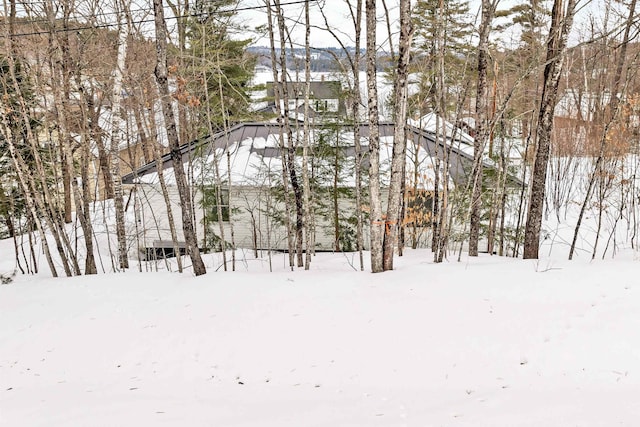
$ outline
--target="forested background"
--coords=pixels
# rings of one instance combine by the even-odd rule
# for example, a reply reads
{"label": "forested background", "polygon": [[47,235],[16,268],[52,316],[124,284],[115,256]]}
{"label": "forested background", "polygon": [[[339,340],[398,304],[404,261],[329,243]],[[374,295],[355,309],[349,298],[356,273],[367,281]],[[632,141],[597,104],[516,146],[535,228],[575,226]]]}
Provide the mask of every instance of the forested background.
{"label": "forested background", "polygon": [[[537,258],[546,218],[564,219],[573,211],[569,258],[573,257],[585,216],[597,216],[596,229],[588,245],[593,258],[613,253],[616,243],[637,247],[638,93],[638,20],[635,1],[538,0],[515,4],[493,0],[398,0],[264,1],[112,0],[104,2],[77,0],[5,1],[0,22],[0,103],[2,110],[0,129],[0,237],[14,239],[17,272],[39,272],[40,252],[53,276],[129,270],[131,240],[125,225],[133,188],[122,185],[122,176],[167,154],[172,157],[181,209],[167,214],[181,218],[187,254],[195,275],[206,273],[193,221],[193,197],[179,147],[247,121],[274,120],[280,127],[282,160],[286,167],[280,189],[286,208],[283,221],[288,233],[290,268],[309,268],[314,252],[312,234],[316,191],[309,173],[309,158],[320,155],[307,121],[293,122],[288,100],[301,98],[308,118],[311,73],[321,71],[342,82],[347,113],[341,123],[353,126],[355,158],[353,230],[361,270],[366,236],[373,273],[393,269],[393,260],[410,242],[418,220],[410,215],[419,191],[407,184],[405,123],[432,113],[437,117],[436,138],[447,138],[446,122],[457,126],[450,137],[463,130],[473,136],[473,165],[466,185],[449,185],[448,149],[434,160],[435,175],[429,217],[419,220],[428,229],[434,262],[459,259],[463,251],[472,257],[483,251],[502,256]],[[379,167],[379,120],[394,121],[395,130],[389,183],[381,185]],[[255,94],[266,88],[255,85],[256,66],[272,72],[274,112],[257,111]],[[328,11],[339,3],[350,28],[336,27]],[[371,128],[366,144],[361,144],[357,127],[364,122]],[[106,254],[96,244],[101,233],[111,233]],[[305,82],[303,91],[289,94],[289,81]],[[104,226],[107,213],[115,215],[114,228]],[[291,138],[295,126],[303,126],[303,138]],[[258,24],[245,18],[247,11],[264,19]],[[231,184],[219,175],[217,183],[220,189]],[[233,240],[224,250],[234,253]],[[392,89],[381,93],[381,83]],[[323,45],[313,42],[321,34]]]}

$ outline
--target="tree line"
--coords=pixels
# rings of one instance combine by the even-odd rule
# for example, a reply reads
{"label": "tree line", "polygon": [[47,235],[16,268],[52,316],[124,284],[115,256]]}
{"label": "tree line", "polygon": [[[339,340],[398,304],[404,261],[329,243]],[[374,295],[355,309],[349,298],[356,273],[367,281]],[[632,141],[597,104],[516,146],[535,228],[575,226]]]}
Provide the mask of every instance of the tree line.
{"label": "tree line", "polygon": [[[180,250],[174,218],[179,218],[187,256],[195,276],[207,273],[196,231],[193,194],[183,162],[182,146],[247,120],[272,119],[279,125],[279,151],[283,166],[280,181],[290,268],[309,268],[313,258],[316,197],[311,162],[318,148],[309,120],[293,121],[290,100],[300,101],[303,117],[311,117],[312,54],[322,51],[334,61],[335,76],[343,82],[347,113],[342,120],[353,131],[353,223],[360,270],[364,269],[364,248],[368,246],[372,272],[392,271],[394,258],[407,246],[416,246],[418,233],[428,232],[434,261],[482,252],[536,259],[544,236],[543,219],[554,213],[559,220],[583,189],[568,257],[573,258],[584,217],[595,208],[599,218],[591,255],[596,256],[603,223],[612,214],[612,231],[604,248],[607,252],[619,223],[626,220],[630,242],[635,246],[635,173],[638,130],[636,1],[604,0],[603,11],[576,25],[576,15],[586,4],[579,0],[535,1],[506,8],[497,0],[482,0],[477,18],[465,0],[399,0],[394,8],[384,0],[341,0],[353,28],[335,28],[328,17],[328,1],[299,2],[295,20],[288,11],[291,5],[282,0],[265,0],[254,6],[264,14],[265,26],[247,29],[239,18],[243,6],[236,0],[211,1],[155,0],[148,4],[117,0],[102,4],[80,0],[29,2],[9,0],[1,17],[0,87],[3,112],[0,130],[0,208],[4,237],[13,238],[17,268],[24,273],[37,273],[40,249],[53,276],[129,270],[130,226],[125,217],[134,198],[121,179],[143,163],[156,162],[176,254]],[[432,160],[433,188],[427,195],[416,186],[419,172],[407,169],[408,149],[406,124],[431,114],[435,119],[435,140],[450,141]],[[473,160],[466,185],[450,185],[451,146],[464,130],[473,135]],[[258,62],[272,70],[274,114],[265,116],[251,108],[252,75]],[[380,179],[380,113],[395,124],[388,184]],[[180,212],[174,211],[159,159],[169,154],[180,200]],[[214,168],[216,218],[222,222],[222,189],[231,190],[232,180]],[[233,214],[230,230],[220,226],[221,251],[235,269]],[[312,31],[330,35],[336,47],[324,49],[313,46]],[[114,234],[105,257],[95,241],[101,231]],[[268,41],[260,59],[249,49],[257,37]],[[416,200],[430,204],[428,217],[416,219]],[[386,99],[379,95],[380,76],[393,88]],[[587,164],[587,182],[575,183],[576,171]],[[293,26],[304,28],[304,41],[292,37]],[[365,145],[361,141],[360,124],[370,126]],[[303,90],[291,93],[290,81],[301,81]],[[112,200],[109,211],[95,200]],[[341,249],[336,215],[336,249]],[[387,36],[380,41],[379,28],[386,28]],[[113,214],[115,227],[105,225]],[[176,257],[181,272],[183,257]]]}

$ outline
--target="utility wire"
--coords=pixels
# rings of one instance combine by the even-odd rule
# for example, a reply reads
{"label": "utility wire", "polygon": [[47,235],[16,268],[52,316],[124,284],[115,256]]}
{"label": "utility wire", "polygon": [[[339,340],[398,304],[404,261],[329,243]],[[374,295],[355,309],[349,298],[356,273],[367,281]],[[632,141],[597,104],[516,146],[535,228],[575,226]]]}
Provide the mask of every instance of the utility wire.
{"label": "utility wire", "polygon": [[[267,5],[256,5],[216,11],[181,15],[177,16],[166,17],[165,20],[176,20],[194,17],[231,14],[244,11],[259,10],[268,7]],[[55,29],[53,33],[72,32],[83,30],[98,29],[117,27],[119,23],[107,23],[103,24],[79,26],[71,28],[65,28]],[[50,34],[52,31],[33,31],[13,34],[13,37],[24,37]],[[296,0],[280,4],[284,6],[303,4],[308,1],[317,3],[320,0]],[[154,19],[144,19],[140,20],[131,21],[132,24],[154,23]],[[15,23],[28,24],[42,22],[50,22],[47,20],[38,20],[26,21],[22,20]],[[94,15],[97,16],[106,16],[107,13]],[[144,11],[144,9],[140,9],[137,11]],[[7,25],[4,21],[2,24]]]}
{"label": "utility wire", "polygon": [[[102,12],[85,15],[80,12],[76,12],[71,18],[77,19],[86,18],[103,18],[109,16],[118,15],[122,12],[114,11],[109,12]],[[27,19],[19,17],[15,22],[16,25],[26,25],[40,23],[47,23],[51,20],[47,18],[35,19]],[[153,13],[149,7],[145,8],[129,9],[129,14],[139,14],[141,13],[146,14]],[[28,13],[25,11],[29,10],[29,14],[32,14],[34,9],[34,5],[40,4],[41,5],[46,5],[47,3],[43,1],[37,2],[29,2],[29,9],[24,8],[21,12]],[[174,12],[171,6],[164,5],[163,9],[170,12]],[[213,5],[216,0],[208,0],[204,5]],[[5,18],[0,24],[0,26],[4,26],[8,25],[8,21]]]}

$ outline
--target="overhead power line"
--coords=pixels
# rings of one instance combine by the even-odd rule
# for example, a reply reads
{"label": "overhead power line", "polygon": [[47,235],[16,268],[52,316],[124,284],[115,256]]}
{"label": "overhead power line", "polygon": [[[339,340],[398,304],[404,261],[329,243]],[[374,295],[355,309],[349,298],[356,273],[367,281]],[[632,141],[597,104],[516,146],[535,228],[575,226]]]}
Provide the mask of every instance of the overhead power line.
{"label": "overhead power line", "polygon": [[[268,5],[255,5],[215,11],[209,12],[197,13],[166,17],[165,20],[175,20],[196,17],[231,14],[239,12],[265,9]],[[82,30],[99,29],[117,27],[122,24],[116,23],[109,23],[90,25],[77,26],[72,28],[61,28],[53,30],[54,33],[73,32]],[[14,37],[24,37],[49,34],[52,31],[33,31],[13,34]],[[317,3],[319,0],[295,0],[287,2],[282,2],[280,6],[288,6],[302,4],[309,2]],[[22,20],[15,23],[24,24],[32,24],[50,22],[47,20]],[[134,25],[154,22],[154,19],[143,19],[131,21]],[[108,13],[97,14],[94,16],[103,16],[117,14],[117,11]],[[135,12],[142,12],[146,9],[139,9]],[[2,24],[7,25],[5,20]]]}

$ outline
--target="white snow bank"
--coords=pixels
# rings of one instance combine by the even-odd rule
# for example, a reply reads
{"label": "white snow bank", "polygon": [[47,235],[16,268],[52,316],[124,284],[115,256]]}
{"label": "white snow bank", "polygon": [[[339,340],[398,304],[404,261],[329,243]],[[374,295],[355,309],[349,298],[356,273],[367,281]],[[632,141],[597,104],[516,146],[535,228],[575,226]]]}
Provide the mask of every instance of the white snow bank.
{"label": "white snow bank", "polygon": [[239,273],[213,272],[214,259],[206,257],[211,273],[198,278],[172,273],[130,273],[58,280],[19,275],[13,284],[0,287],[0,424],[10,426],[326,426],[568,426],[634,425],[640,417],[637,398],[640,387],[640,318],[640,286],[636,278],[637,263],[628,257],[606,262],[527,261],[485,256],[460,263],[432,264],[430,251],[411,251],[396,260],[396,271],[377,275],[352,270],[353,256],[323,254],[315,257],[310,271],[287,272],[282,255],[274,260],[276,272],[268,274],[266,260],[246,259],[239,263]]}

